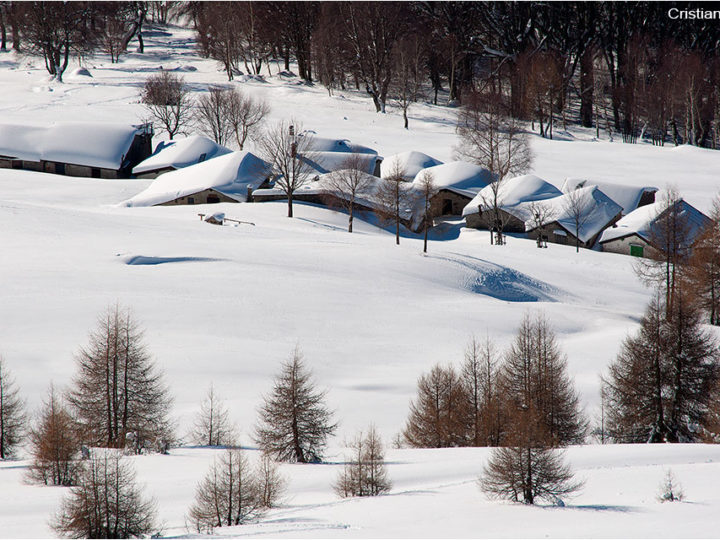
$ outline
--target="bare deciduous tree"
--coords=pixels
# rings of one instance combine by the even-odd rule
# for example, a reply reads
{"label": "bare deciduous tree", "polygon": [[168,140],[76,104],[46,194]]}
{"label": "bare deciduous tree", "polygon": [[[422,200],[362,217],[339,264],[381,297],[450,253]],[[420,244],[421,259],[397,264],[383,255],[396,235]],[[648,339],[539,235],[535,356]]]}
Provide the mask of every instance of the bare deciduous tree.
{"label": "bare deciduous tree", "polygon": [[383,178],[376,195],[377,201],[379,206],[377,212],[378,216],[382,222],[386,224],[391,223],[395,226],[395,234],[396,244],[399,245],[400,241],[400,228],[405,216],[409,214],[409,208],[413,201],[413,193],[411,189],[411,185],[404,180],[405,175],[405,171],[400,163],[395,159],[389,175]]}
{"label": "bare deciduous tree", "polygon": [[84,442],[91,445],[120,448],[131,447],[138,453],[153,443],[158,446],[166,444],[172,437],[170,423],[168,417],[171,401],[161,373],[155,366],[143,342],[142,332],[129,311],[116,305],[110,308],[99,318],[97,327],[90,335],[90,344],[76,355],[77,372],[68,400],[78,420]]}
{"label": "bare deciduous tree", "polygon": [[438,190],[435,184],[434,175],[430,172],[424,171],[419,179],[418,186],[423,203],[423,229],[424,235],[423,252],[427,254],[428,232],[433,225],[433,219],[435,214],[433,206],[433,197],[437,194]]}
{"label": "bare deciduous tree", "polygon": [[382,441],[375,428],[372,424],[365,435],[361,431],[349,445],[352,451],[352,456],[346,463],[334,486],[336,493],[342,497],[371,496],[377,496],[390,490],[391,484],[388,478],[384,460],[384,453]]}
{"label": "bare deciduous tree", "polygon": [[689,261],[689,271],[687,277],[690,285],[689,289],[694,293],[700,306],[704,309],[708,316],[709,324],[720,325],[720,198],[716,198],[713,205],[713,209],[710,222],[695,240]]}
{"label": "bare deciduous tree", "polygon": [[43,403],[37,421],[30,434],[32,461],[28,471],[28,479],[33,482],[42,483],[48,485],[60,485],[65,486],[74,485],[77,480],[80,466],[79,461],[81,444],[76,432],[76,427],[72,418],[52,385],[46,399]]}
{"label": "bare deciduous tree", "polygon": [[264,398],[263,403],[259,411],[259,419],[256,428],[256,441],[262,450],[279,460],[304,463],[320,461],[328,439],[336,430],[338,424],[332,423],[332,413],[325,405],[325,393],[317,391],[298,347],[296,347],[290,360],[283,363],[280,374],[276,377],[272,393]]}
{"label": "bare deciduous tree", "polygon": [[261,129],[270,110],[269,104],[262,100],[243,93],[239,89],[234,89],[228,97],[226,113],[229,124],[239,149],[243,150],[244,146],[248,139],[255,140],[259,137]]}
{"label": "bare deciduous tree", "polygon": [[209,446],[216,446],[231,445],[235,444],[236,436],[236,431],[224,402],[216,395],[213,384],[211,384],[206,396],[201,405],[201,408],[196,418],[191,435],[192,440],[197,444]]}
{"label": "bare deciduous tree", "polygon": [[287,479],[278,471],[278,464],[270,455],[263,453],[258,463],[257,470],[257,475],[259,490],[259,501],[262,508],[272,508],[276,506],[285,493],[287,486]]}
{"label": "bare deciduous tree", "polygon": [[54,530],[61,535],[73,538],[137,538],[158,532],[155,522],[156,518],[156,505],[154,500],[144,498],[140,487],[136,482],[135,472],[128,461],[122,458],[119,452],[104,450],[93,456],[86,462],[76,487],[72,488],[69,495],[63,499],[60,510],[51,524]]}
{"label": "bare deciduous tree", "polygon": [[338,204],[348,212],[348,232],[352,233],[355,207],[358,198],[368,194],[369,189],[372,185],[374,179],[364,171],[367,171],[369,157],[363,154],[353,153],[342,165],[341,170],[333,171],[327,178],[328,195],[331,199],[332,204]]}
{"label": "bare deciduous tree", "polygon": [[239,449],[228,449],[216,460],[206,477],[198,486],[194,503],[189,512],[188,517],[194,528],[200,533],[212,533],[213,529],[218,527],[240,525],[262,514],[262,507],[258,481],[243,451]]}
{"label": "bare deciduous tree", "polygon": [[566,194],[563,211],[570,217],[572,223],[575,238],[576,252],[579,252],[580,236],[580,232],[590,218],[592,206],[587,194],[586,190],[580,189],[576,189]]}
{"label": "bare deciduous tree", "polygon": [[232,135],[231,131],[232,129],[229,117],[227,113],[229,108],[229,97],[233,92],[233,90],[215,86],[209,88],[207,92],[198,98],[195,110],[195,115],[196,121],[201,132],[213,139],[217,144],[222,145],[226,144],[227,139]]}
{"label": "bare deciduous tree", "polygon": [[411,403],[409,416],[403,434],[404,440],[409,446],[423,448],[457,447],[466,445],[467,397],[462,381],[452,367],[434,366],[429,374],[420,377],[416,399]]}
{"label": "bare deciduous tree", "polygon": [[24,408],[24,402],[19,395],[19,391],[14,380],[6,366],[4,359],[0,355],[0,459],[6,459],[13,456],[16,448],[24,436],[26,419]]}
{"label": "bare deciduous tree", "polygon": [[281,121],[269,130],[265,134],[258,142],[264,159],[272,164],[273,170],[278,176],[275,184],[286,194],[288,201],[288,217],[293,217],[293,196],[295,192],[309,181],[315,170],[312,164],[315,159],[315,155],[312,151],[312,135],[302,132],[302,125],[292,119],[291,121]]}
{"label": "bare deciduous tree", "polygon": [[168,133],[170,140],[183,129],[192,117],[192,104],[189,92],[183,78],[167,71],[163,70],[158,73],[147,78],[141,94],[141,100],[151,116],[155,124],[161,129]]}
{"label": "bare deciduous tree", "polygon": [[548,236],[545,228],[555,217],[555,209],[550,205],[543,201],[534,201],[529,204],[530,217],[533,229],[537,231],[537,237],[536,242],[538,248],[546,248]]}

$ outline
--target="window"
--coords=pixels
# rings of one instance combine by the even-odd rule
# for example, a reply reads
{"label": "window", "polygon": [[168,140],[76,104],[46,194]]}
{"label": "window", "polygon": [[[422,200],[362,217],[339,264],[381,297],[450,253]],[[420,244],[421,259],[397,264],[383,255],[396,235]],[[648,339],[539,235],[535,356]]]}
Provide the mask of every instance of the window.
{"label": "window", "polygon": [[199,158],[198,161],[198,163],[204,162],[207,156],[207,154],[206,153],[202,153]]}
{"label": "window", "polygon": [[188,204],[192,205],[196,204],[195,203],[194,197],[188,197]]}
{"label": "window", "polygon": [[101,178],[101,170],[98,168],[92,168],[91,171],[91,177],[94,178]]}
{"label": "window", "polygon": [[630,247],[630,255],[636,257],[643,257],[644,255],[644,247],[640,245],[635,245],[631,244]]}

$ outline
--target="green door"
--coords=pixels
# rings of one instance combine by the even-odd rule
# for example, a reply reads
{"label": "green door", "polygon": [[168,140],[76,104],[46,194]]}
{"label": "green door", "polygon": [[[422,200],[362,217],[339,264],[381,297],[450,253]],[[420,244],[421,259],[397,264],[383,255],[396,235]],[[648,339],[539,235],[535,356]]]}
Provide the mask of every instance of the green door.
{"label": "green door", "polygon": [[643,246],[637,245],[632,245],[631,243],[630,248],[630,255],[636,257],[643,257],[643,254],[644,250]]}

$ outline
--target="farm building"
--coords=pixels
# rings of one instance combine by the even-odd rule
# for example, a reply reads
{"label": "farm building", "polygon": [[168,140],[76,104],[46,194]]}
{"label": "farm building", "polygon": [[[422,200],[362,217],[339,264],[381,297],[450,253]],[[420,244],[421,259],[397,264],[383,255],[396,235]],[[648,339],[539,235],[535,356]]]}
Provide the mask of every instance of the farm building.
{"label": "farm building", "polygon": [[492,182],[494,177],[490,171],[477,165],[460,161],[454,161],[426,168],[418,173],[413,181],[414,188],[418,189],[424,174],[431,174],[437,193],[432,198],[433,214],[438,216],[451,215],[461,215],[464,208],[478,193],[482,189]]}
{"label": "farm building", "polygon": [[134,167],[132,171],[137,178],[155,178],[161,174],[193,165],[231,152],[231,150],[218,144],[205,136],[191,136],[186,138],[160,142],[154,153],[149,157]]}
{"label": "farm building", "polygon": [[421,170],[444,163],[421,152],[415,151],[408,151],[389,156],[384,159],[380,168],[380,176],[384,179],[399,173],[405,181],[411,182]]}
{"label": "farm building", "polygon": [[137,125],[106,124],[82,122],[71,122],[37,126],[10,124],[0,124],[0,167],[51,173],[72,176],[102,178],[130,178],[133,167],[148,157],[152,151],[152,128],[149,124]]}
{"label": "farm building", "polygon": [[[550,183],[532,174],[510,178],[502,181],[497,190],[497,196],[499,211],[506,232],[524,233],[527,229],[526,223],[532,219],[532,204],[561,196],[562,192]],[[466,221],[466,226],[470,228],[487,229],[494,219],[488,212],[494,208],[494,197],[493,188],[489,185],[484,188],[463,208],[462,215]]]}
{"label": "farm building", "polygon": [[667,201],[661,201],[641,207],[625,216],[612,227],[605,230],[599,241],[603,251],[611,252],[641,257],[652,257],[658,253],[659,244],[666,244],[667,227],[663,225],[664,221],[672,212],[681,232],[680,236],[686,249],[690,248],[701,231],[712,222],[709,218],[685,201],[681,199],[669,207]]}
{"label": "farm building", "polygon": [[622,215],[622,207],[607,196],[598,187],[593,185],[575,190],[571,193],[548,199],[542,201],[544,218],[540,220],[540,225],[535,224],[532,215],[526,225],[529,237],[535,239],[541,237],[550,242],[559,244],[576,245],[576,240],[579,240],[579,247],[592,248],[603,231],[618,221]]}
{"label": "farm building", "polygon": [[626,215],[638,208],[655,202],[655,195],[659,188],[650,186],[638,187],[622,185],[579,178],[566,178],[562,186],[561,191],[566,193],[579,188],[595,185],[604,193],[623,208],[623,215]]}
{"label": "farm building", "polygon": [[252,191],[268,185],[272,174],[270,164],[246,151],[241,151],[223,155],[209,160],[164,174],[155,179],[147,189],[125,202],[126,206],[188,205],[197,204],[209,204],[223,202],[246,202],[252,195]]}

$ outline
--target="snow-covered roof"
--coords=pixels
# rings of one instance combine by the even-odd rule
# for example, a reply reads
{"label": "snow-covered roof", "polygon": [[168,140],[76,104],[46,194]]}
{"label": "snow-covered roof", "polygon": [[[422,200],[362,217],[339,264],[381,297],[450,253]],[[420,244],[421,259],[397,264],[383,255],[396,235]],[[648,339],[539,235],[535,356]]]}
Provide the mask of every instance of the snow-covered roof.
{"label": "snow-covered roof", "polygon": [[[499,204],[503,209],[524,220],[527,208],[531,202],[541,201],[561,196],[562,192],[554,186],[541,178],[532,174],[528,174],[503,180],[498,190],[498,198]],[[487,202],[494,200],[493,188],[489,185],[480,191],[464,208],[462,215],[466,216],[478,213],[480,205],[487,209]]]}
{"label": "snow-covered roof", "polygon": [[[652,204],[641,207],[621,218],[614,226],[605,230],[599,241],[603,243],[633,235],[636,235],[650,243],[652,236],[652,231],[663,214],[668,211],[667,201],[660,200]],[[674,204],[679,206],[679,217],[687,223],[688,242],[692,242],[702,229],[710,223],[710,219],[701,212],[685,201],[681,199]]]}
{"label": "snow-covered roof", "polygon": [[308,150],[315,152],[336,152],[352,154],[353,153],[377,155],[377,151],[365,146],[353,143],[346,139],[336,139],[319,137],[312,135]]}
{"label": "snow-covered roof", "polygon": [[124,203],[127,206],[151,206],[165,203],[181,197],[211,189],[239,201],[245,201],[248,187],[255,189],[263,183],[271,173],[271,165],[248,151],[241,151],[223,155],[219,157],[167,173],[158,177],[147,188]]}
{"label": "snow-covered roof", "polygon": [[422,169],[416,176],[412,183],[417,185],[422,178],[423,174],[428,173],[432,174],[434,184],[437,189],[446,189],[466,196],[473,197],[482,189],[493,181],[494,175],[489,170],[477,165],[461,161],[454,161]]}
{"label": "snow-covered roof", "polygon": [[602,191],[623,208],[623,214],[627,214],[637,209],[644,194],[648,192],[653,193],[657,192],[658,188],[651,186],[631,186],[598,181],[582,178],[566,178],[562,186],[562,192],[567,193],[575,189],[592,185],[598,186]]}
{"label": "snow-covered roof", "polygon": [[403,173],[403,178],[409,181],[413,180],[420,171],[427,168],[444,163],[421,152],[413,151],[407,151],[386,157],[381,164],[381,177],[384,178],[391,176],[397,169]]}
{"label": "snow-covered roof", "polygon": [[172,140],[159,143],[152,155],[133,168],[133,174],[137,174],[169,168],[180,169],[222,155],[229,154],[231,150],[218,144],[206,137],[197,135],[181,139]]}
{"label": "snow-covered roof", "polygon": [[[579,238],[582,242],[586,243],[608,226],[608,224],[622,212],[622,208],[605,194],[596,186],[588,186],[560,196],[544,200],[543,204],[547,211],[547,217],[542,225],[556,222],[566,230]],[[577,203],[582,210],[582,216],[577,236],[575,229],[576,225],[572,209],[572,197],[578,197]],[[525,224],[528,231],[535,227],[535,223],[528,219]]]}
{"label": "snow-covered roof", "polygon": [[122,124],[79,122],[66,122],[40,126],[12,124],[0,124],[0,156],[29,161],[48,161],[110,169],[120,169],[135,136],[144,131],[145,127]]}
{"label": "snow-covered roof", "polygon": [[358,153],[334,151],[313,151],[308,158],[302,157],[306,162],[310,164],[317,174],[323,174],[348,168],[348,163],[358,157],[362,160],[363,166],[362,170],[370,175],[374,172],[377,160],[380,159],[378,155],[367,153]]}

